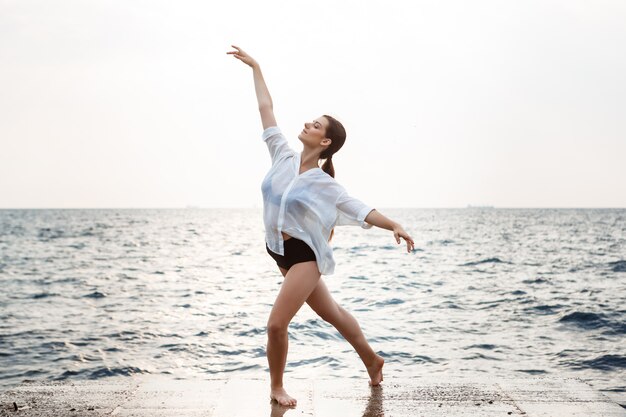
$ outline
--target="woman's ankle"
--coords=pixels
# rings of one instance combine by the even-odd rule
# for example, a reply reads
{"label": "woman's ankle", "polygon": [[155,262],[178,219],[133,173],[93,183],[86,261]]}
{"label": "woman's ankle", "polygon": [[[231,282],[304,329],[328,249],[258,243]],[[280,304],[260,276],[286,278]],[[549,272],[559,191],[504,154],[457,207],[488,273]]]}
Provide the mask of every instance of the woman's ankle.
{"label": "woman's ankle", "polygon": [[381,356],[375,353],[374,354],[365,359],[362,359],[363,364],[367,367],[371,367],[380,362],[381,359],[383,359]]}

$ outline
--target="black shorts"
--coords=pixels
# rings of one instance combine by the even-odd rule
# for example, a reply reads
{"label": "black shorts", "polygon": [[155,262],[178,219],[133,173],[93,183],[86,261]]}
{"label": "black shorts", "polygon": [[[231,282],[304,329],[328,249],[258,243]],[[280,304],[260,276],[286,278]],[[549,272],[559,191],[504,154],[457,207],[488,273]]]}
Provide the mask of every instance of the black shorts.
{"label": "black shorts", "polygon": [[276,262],[278,266],[288,270],[292,266],[297,263],[312,261],[316,261],[315,254],[308,244],[301,240],[292,237],[291,239],[284,240],[284,256],[272,252],[266,244],[266,249],[269,254]]}

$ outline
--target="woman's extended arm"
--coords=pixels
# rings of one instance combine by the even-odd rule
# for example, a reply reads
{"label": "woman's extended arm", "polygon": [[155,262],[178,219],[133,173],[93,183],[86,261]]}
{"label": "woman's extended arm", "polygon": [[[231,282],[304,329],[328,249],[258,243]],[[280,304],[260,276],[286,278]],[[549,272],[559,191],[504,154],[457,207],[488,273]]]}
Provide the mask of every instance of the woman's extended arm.
{"label": "woman's extended arm", "polygon": [[365,222],[384,229],[393,231],[396,240],[399,245],[401,243],[400,238],[401,237],[406,241],[407,245],[407,251],[410,253],[414,248],[414,241],[402,227],[401,225],[388,218],[381,214],[378,210],[374,209],[366,216],[364,220]]}
{"label": "woman's extended arm", "polygon": [[276,126],[276,122],[273,110],[273,104],[270,94],[263,77],[259,64],[250,56],[240,48],[234,45],[231,45],[235,50],[226,53],[232,55],[249,66],[253,69],[253,76],[256,94],[263,127],[263,129],[267,129],[269,127]]}

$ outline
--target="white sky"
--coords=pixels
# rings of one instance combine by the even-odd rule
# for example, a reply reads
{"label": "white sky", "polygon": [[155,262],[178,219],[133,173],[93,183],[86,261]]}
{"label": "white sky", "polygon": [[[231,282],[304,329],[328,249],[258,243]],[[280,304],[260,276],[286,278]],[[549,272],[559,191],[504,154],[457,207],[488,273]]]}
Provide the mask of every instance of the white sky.
{"label": "white sky", "polygon": [[277,121],[297,151],[303,148],[297,137],[304,122],[328,112],[343,121],[348,133],[346,144],[334,158],[337,179],[352,195],[375,207],[463,207],[471,203],[504,207],[626,207],[626,2],[621,0],[455,1],[240,0],[224,2],[142,0],[0,0],[0,207],[262,207],[260,184],[270,165],[256,105],[251,69],[225,53],[236,43],[260,62],[273,98]]}

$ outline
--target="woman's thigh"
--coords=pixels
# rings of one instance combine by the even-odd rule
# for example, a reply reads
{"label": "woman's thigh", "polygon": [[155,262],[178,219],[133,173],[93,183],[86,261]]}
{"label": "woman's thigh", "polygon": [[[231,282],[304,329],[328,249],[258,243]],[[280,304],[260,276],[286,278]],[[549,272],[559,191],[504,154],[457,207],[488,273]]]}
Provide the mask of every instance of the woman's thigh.
{"label": "woman's thigh", "polygon": [[270,324],[282,326],[287,326],[293,317],[301,307],[316,287],[320,279],[321,275],[315,261],[308,261],[295,264],[289,269],[285,275],[281,288],[272,308],[269,319]]}
{"label": "woman's thigh", "polygon": [[306,301],[309,306],[324,320],[330,323],[335,322],[338,318],[340,313],[338,304],[336,302],[332,297],[324,281],[320,278],[315,288],[308,297]]}

